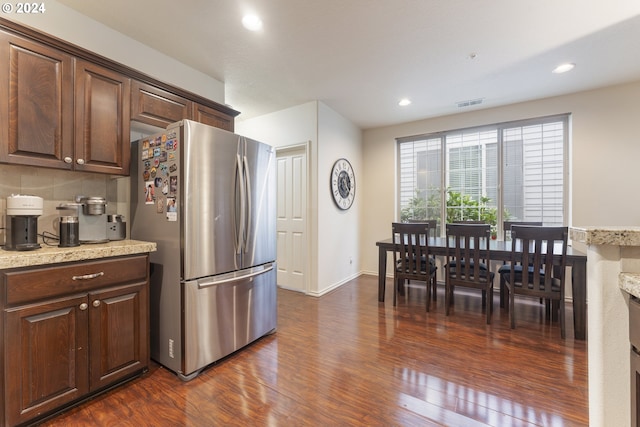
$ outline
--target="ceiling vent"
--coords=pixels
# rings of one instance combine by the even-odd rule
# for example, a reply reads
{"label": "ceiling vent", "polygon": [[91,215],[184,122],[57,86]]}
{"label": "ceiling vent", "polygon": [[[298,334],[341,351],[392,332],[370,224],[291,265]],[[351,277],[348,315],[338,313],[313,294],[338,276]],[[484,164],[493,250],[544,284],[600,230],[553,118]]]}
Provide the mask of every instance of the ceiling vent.
{"label": "ceiling vent", "polygon": [[457,102],[457,106],[458,108],[462,108],[477,105],[483,103],[484,98],[480,98],[476,99],[468,100]]}

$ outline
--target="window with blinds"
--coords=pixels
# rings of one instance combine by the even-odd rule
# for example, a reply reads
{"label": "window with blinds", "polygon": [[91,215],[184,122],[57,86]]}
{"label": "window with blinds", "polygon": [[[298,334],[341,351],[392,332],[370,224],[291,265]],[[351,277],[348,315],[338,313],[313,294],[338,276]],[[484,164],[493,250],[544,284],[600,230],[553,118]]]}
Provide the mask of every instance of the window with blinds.
{"label": "window with blinds", "polygon": [[549,226],[564,225],[567,193],[565,188],[568,114],[518,122],[505,123],[479,128],[458,130],[414,137],[398,138],[399,180],[399,215],[401,220],[438,219],[440,224],[461,220],[482,220],[493,225],[496,232],[501,231],[503,221],[540,221]]}

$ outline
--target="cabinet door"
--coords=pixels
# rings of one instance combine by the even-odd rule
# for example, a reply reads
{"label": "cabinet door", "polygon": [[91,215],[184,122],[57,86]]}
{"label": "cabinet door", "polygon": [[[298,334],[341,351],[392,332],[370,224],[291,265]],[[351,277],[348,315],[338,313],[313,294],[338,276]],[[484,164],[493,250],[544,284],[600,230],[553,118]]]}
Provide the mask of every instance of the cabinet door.
{"label": "cabinet door", "polygon": [[75,170],[123,175],[129,175],[130,145],[130,79],[116,72],[82,60],[76,60],[75,111],[76,124],[75,145]]}
{"label": "cabinet door", "polygon": [[66,169],[72,169],[73,135],[73,63],[71,57],[55,49],[17,37],[0,32],[0,162]]}
{"label": "cabinet door", "polygon": [[201,123],[216,127],[233,132],[234,130],[234,118],[228,115],[209,107],[199,104],[194,104],[193,120],[197,121]]}
{"label": "cabinet door", "polygon": [[143,123],[164,128],[170,124],[183,119],[187,119],[191,117],[193,106],[193,102],[159,88],[143,83],[136,81],[132,81],[131,110],[131,119]]}
{"label": "cabinet door", "polygon": [[47,303],[28,305],[5,310],[5,385],[6,425],[15,425],[55,409],[82,396],[89,391],[88,370],[88,334],[87,327],[88,317],[86,294],[79,296],[58,299]]}
{"label": "cabinet door", "polygon": [[148,302],[148,287],[146,282],[89,293],[90,314],[89,319],[90,341],[90,386],[93,391],[147,368],[149,363]]}

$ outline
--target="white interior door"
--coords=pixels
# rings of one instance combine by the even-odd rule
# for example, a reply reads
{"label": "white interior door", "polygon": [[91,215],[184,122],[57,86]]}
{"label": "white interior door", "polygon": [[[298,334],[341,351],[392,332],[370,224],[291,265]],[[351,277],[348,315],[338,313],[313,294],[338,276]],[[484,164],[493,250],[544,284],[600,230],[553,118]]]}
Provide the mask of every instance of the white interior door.
{"label": "white interior door", "polygon": [[277,265],[277,284],[281,287],[307,293],[307,265],[307,148],[306,144],[293,147],[286,147],[277,150]]}

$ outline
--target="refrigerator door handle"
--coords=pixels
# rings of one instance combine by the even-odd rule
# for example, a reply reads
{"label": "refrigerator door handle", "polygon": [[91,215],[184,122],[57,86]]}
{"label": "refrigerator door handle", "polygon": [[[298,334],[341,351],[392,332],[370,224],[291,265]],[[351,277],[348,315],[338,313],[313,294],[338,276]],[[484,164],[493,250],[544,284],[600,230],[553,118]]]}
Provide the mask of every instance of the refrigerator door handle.
{"label": "refrigerator door handle", "polygon": [[243,244],[246,253],[248,251],[248,247],[247,242],[252,231],[250,218],[252,218],[252,206],[251,201],[252,197],[251,186],[251,180],[249,175],[250,171],[247,158],[246,156],[243,156],[243,169],[245,184],[245,208],[246,212],[244,226],[244,235]]}
{"label": "refrigerator door handle", "polygon": [[268,272],[273,270],[273,263],[268,266],[257,270],[253,269],[249,273],[242,275],[238,276],[234,275],[221,279],[198,283],[198,288],[201,289],[222,284],[241,280],[246,279],[260,275]]}
{"label": "refrigerator door handle", "polygon": [[[236,254],[240,255],[242,253],[242,249],[244,245],[244,241],[246,214],[245,209],[246,189],[244,179],[243,164],[240,155],[236,154],[236,178],[239,183],[240,197],[240,217],[235,229],[236,235]],[[236,207],[238,206],[238,202],[236,199]],[[236,219],[237,217],[237,211],[236,213]]]}

